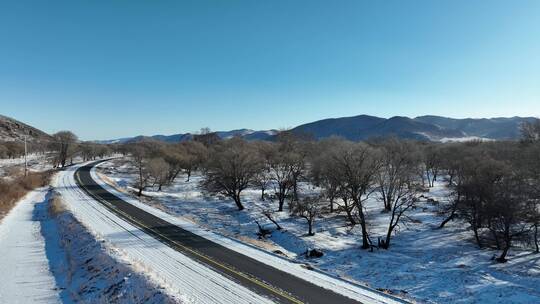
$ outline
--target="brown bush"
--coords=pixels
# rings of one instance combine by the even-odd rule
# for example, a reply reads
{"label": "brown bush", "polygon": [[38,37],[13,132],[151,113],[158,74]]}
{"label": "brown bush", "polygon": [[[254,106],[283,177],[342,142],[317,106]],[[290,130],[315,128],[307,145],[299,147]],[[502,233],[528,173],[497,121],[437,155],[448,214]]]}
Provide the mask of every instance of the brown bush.
{"label": "brown bush", "polygon": [[28,177],[21,176],[8,181],[4,180],[0,180],[0,219],[15,205],[15,203],[19,200],[28,192],[36,188],[45,186],[49,184],[52,172],[49,171],[45,172],[29,172]]}
{"label": "brown bush", "polygon": [[19,183],[27,190],[32,190],[39,187],[43,187],[49,184],[50,180],[51,174],[50,172],[30,172],[27,177],[23,177],[19,178]]}
{"label": "brown bush", "polygon": [[49,201],[48,211],[51,216],[52,217],[56,217],[66,211],[66,208],[59,193],[55,192],[54,192],[51,197]]}

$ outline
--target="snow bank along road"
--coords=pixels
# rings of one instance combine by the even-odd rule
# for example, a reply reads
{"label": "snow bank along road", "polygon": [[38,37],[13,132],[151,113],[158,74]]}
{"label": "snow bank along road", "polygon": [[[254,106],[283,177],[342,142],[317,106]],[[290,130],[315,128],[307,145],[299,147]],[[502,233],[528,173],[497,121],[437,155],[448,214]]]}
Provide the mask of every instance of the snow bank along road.
{"label": "snow bank along road", "polygon": [[[92,199],[86,200],[86,204],[91,206],[76,206],[88,209],[87,215],[97,217],[120,226],[131,235],[137,238],[131,242],[148,242],[150,238],[167,246],[143,246],[138,249],[145,252],[135,252],[141,259],[146,268],[159,267],[158,273],[174,277],[182,282],[176,288],[193,302],[210,303],[262,303],[266,302],[293,303],[398,303],[402,301],[378,292],[309,270],[299,271],[299,265],[289,262],[267,253],[262,254],[249,246],[244,246],[249,250],[243,251],[241,246],[226,246],[223,241],[217,242],[215,236],[208,237],[209,233],[192,232],[177,225],[167,217],[160,216],[159,212],[149,210],[140,203],[135,204],[97,179],[93,169],[100,161],[68,170],[63,178],[65,188],[73,187],[73,181]],[[176,280],[166,280],[167,285]],[[153,261],[145,263],[153,255]],[[130,242],[129,247],[138,247]],[[166,262],[172,257],[173,263]],[[89,220],[82,218],[83,223]],[[174,249],[174,254],[169,251]]]}
{"label": "snow bank along road", "polygon": [[2,260],[0,264],[0,303],[61,303],[59,292],[49,266],[47,250],[45,240],[42,234],[42,220],[47,212],[46,205],[49,192],[47,188],[39,188],[26,195],[9,213],[2,221],[0,228],[0,256]]}

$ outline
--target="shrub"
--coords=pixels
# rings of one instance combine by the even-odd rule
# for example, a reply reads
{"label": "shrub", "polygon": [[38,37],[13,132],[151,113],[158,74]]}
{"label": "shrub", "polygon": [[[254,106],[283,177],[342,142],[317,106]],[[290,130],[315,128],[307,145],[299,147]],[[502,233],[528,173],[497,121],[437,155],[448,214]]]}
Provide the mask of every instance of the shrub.
{"label": "shrub", "polygon": [[48,171],[46,172],[29,172],[27,176],[22,176],[9,180],[0,180],[0,217],[3,217],[15,204],[19,200],[28,192],[36,188],[45,186],[49,184],[52,173]]}

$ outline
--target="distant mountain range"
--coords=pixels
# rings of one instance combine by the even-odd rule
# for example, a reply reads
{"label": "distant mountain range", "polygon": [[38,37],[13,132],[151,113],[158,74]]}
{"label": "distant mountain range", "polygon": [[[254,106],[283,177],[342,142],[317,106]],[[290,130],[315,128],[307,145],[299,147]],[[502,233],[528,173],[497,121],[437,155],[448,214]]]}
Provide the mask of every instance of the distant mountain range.
{"label": "distant mountain range", "polygon": [[52,137],[44,132],[38,129],[16,120],[12,118],[0,115],[0,141],[15,141],[13,140],[23,141],[26,136],[28,141],[35,141],[45,139],[49,139]]}
{"label": "distant mountain range", "polygon": [[[472,119],[474,118],[458,119],[439,116],[421,116],[412,118],[397,116],[386,119],[378,117],[365,115],[360,115],[352,117],[331,118],[300,125],[290,130],[291,132],[309,136],[315,139],[320,139],[332,136],[338,136],[354,141],[359,141],[379,137],[395,136],[400,138],[430,141],[463,141],[473,139],[502,140],[515,140],[520,138],[520,127],[525,122],[532,122],[538,119],[533,117],[488,118]],[[31,141],[41,139],[50,139],[50,135],[38,129],[11,118],[0,115],[0,141],[11,140],[23,140],[25,136]],[[220,138],[225,139],[238,136],[248,140],[274,140],[279,130],[267,130],[259,131],[247,129],[238,129],[229,131],[220,131],[216,132]],[[101,143],[120,143],[135,142],[147,139],[152,139],[167,142],[179,142],[193,139],[194,134],[188,133],[169,135],[139,136],[109,140],[95,141]]]}
{"label": "distant mountain range", "polygon": [[364,140],[375,137],[397,136],[401,138],[434,141],[441,141],[464,140],[478,138],[496,140],[514,140],[520,138],[520,128],[523,123],[537,120],[533,117],[526,117],[466,119],[457,119],[438,116],[421,116],[414,118],[395,116],[388,119],[365,115],[358,116],[320,120],[293,128],[292,131],[311,135],[318,139],[331,136],[339,136],[355,141]]}
{"label": "distant mountain range", "polygon": [[[237,129],[239,130],[223,131],[219,131],[215,132],[220,138],[224,139],[228,139],[237,136],[241,137],[247,140],[270,140],[280,131],[276,130],[256,131],[248,129]],[[111,140],[102,140],[96,142],[103,143],[127,143],[136,142],[149,139],[162,141],[167,142],[179,142],[191,140],[195,134],[189,133],[185,133],[183,134],[163,135],[143,136],[139,136],[123,138]]]}
{"label": "distant mountain range", "polygon": [[[437,116],[421,116],[412,118],[397,116],[386,119],[378,117],[365,115],[360,115],[352,117],[331,118],[300,125],[290,130],[291,132],[309,136],[315,139],[320,139],[332,136],[339,136],[354,141],[359,141],[379,137],[395,136],[400,138],[430,141],[461,141],[473,139],[500,140],[515,140],[520,138],[520,126],[525,122],[531,122],[537,119],[533,117],[487,118],[473,119],[474,118],[459,119]],[[248,140],[274,140],[278,130],[255,131],[248,129],[239,129],[237,130],[216,132],[219,137],[225,139],[238,136]],[[179,142],[192,139],[193,134],[185,132],[185,134],[141,136],[102,141],[100,143],[119,143],[134,142],[150,138],[167,142]]]}

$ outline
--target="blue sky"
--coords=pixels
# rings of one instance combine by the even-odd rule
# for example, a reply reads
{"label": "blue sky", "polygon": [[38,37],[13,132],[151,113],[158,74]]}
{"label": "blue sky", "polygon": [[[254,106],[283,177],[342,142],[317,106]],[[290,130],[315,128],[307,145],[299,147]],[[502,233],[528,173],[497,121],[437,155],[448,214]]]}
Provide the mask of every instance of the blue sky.
{"label": "blue sky", "polygon": [[0,114],[8,115],[49,132],[70,128],[83,139],[102,139],[136,135],[169,134],[198,130],[202,127],[221,130],[245,127],[256,129],[285,128],[323,118],[367,114],[385,117],[431,114],[455,117],[540,116],[540,1],[255,1],[151,1],[119,0],[41,1],[5,0],[0,3]]}

